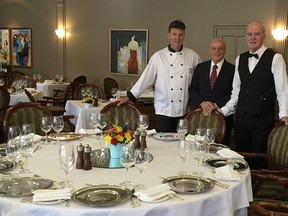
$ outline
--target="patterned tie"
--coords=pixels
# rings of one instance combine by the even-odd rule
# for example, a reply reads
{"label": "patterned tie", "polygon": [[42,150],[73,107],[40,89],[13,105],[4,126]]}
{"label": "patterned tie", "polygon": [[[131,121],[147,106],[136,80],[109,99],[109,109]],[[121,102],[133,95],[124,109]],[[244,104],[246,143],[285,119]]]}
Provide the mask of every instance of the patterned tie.
{"label": "patterned tie", "polygon": [[217,65],[213,65],[212,72],[210,76],[210,89],[212,90],[214,87],[217,77],[217,70],[215,70],[219,67]]}

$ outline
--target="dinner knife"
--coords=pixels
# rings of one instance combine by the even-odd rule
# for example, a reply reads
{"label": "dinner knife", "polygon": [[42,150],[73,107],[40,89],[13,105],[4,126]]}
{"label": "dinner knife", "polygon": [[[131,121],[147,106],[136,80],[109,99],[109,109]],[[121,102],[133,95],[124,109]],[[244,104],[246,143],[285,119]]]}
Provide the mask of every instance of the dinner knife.
{"label": "dinner knife", "polygon": [[225,189],[227,189],[231,186],[230,185],[221,183],[220,182],[210,178],[207,178],[207,179],[216,185],[221,187]]}

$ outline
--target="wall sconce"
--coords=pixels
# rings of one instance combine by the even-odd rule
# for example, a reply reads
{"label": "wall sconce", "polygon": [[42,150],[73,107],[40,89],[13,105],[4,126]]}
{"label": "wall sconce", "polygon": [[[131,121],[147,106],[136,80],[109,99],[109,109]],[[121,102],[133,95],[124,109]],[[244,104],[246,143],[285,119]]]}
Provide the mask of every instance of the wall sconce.
{"label": "wall sconce", "polygon": [[63,29],[56,29],[55,32],[58,38],[63,38],[65,35],[65,30]]}
{"label": "wall sconce", "polygon": [[285,39],[288,35],[288,30],[284,30],[284,29],[277,28],[277,29],[272,30],[272,34],[276,40],[281,40]]}

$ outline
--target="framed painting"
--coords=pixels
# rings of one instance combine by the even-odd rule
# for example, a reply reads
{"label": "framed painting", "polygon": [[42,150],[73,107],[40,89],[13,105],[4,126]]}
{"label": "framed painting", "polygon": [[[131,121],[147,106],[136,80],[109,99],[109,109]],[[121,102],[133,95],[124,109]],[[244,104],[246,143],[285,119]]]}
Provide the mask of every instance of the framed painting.
{"label": "framed painting", "polygon": [[1,66],[10,65],[11,58],[10,51],[10,30],[7,28],[0,28],[0,62]]}
{"label": "framed painting", "polygon": [[11,38],[12,44],[12,54],[11,58],[12,66],[19,67],[32,67],[32,29],[30,28],[13,28],[11,34],[12,40]]}
{"label": "framed painting", "polygon": [[141,75],[147,64],[148,40],[148,29],[110,29],[110,69],[111,73],[123,75]]}

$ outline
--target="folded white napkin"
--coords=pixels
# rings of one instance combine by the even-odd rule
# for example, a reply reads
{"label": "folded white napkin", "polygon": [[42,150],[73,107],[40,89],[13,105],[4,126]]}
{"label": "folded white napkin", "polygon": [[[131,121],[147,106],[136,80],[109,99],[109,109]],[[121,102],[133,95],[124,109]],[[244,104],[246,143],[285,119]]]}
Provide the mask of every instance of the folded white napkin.
{"label": "folded white napkin", "polygon": [[224,180],[239,181],[240,179],[240,177],[237,171],[232,168],[231,166],[227,165],[217,168],[215,168],[215,177],[218,179]]}
{"label": "folded white napkin", "polygon": [[36,143],[41,141],[42,140],[42,136],[35,134],[33,138],[33,142]]}
{"label": "folded white napkin", "polygon": [[95,129],[85,129],[81,128],[78,132],[78,133],[82,134],[86,135],[84,134],[90,135],[94,134],[97,133],[95,134],[101,133],[101,130],[97,128]]}
{"label": "folded white napkin", "polygon": [[218,153],[221,157],[228,158],[243,159],[244,157],[236,152],[232,150],[227,148],[223,148],[223,149],[217,151],[217,155]]}
{"label": "folded white napkin", "polygon": [[188,134],[185,139],[188,141],[194,141],[194,135]]}
{"label": "folded white napkin", "polygon": [[71,196],[73,192],[73,189],[71,188],[65,188],[61,189],[54,189],[56,190],[50,189],[40,189],[33,191],[33,202],[47,201],[65,199],[71,199]]}
{"label": "folded white napkin", "polygon": [[162,198],[171,194],[175,194],[175,192],[171,190],[170,186],[166,183],[167,184],[163,184],[157,185],[152,187],[137,191],[133,194],[135,195],[141,200],[149,202],[152,202]]}
{"label": "folded white napkin", "polygon": [[154,129],[150,129],[152,130],[146,130],[148,136],[155,134],[156,134],[156,130]]}

